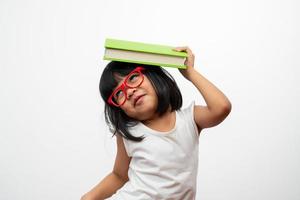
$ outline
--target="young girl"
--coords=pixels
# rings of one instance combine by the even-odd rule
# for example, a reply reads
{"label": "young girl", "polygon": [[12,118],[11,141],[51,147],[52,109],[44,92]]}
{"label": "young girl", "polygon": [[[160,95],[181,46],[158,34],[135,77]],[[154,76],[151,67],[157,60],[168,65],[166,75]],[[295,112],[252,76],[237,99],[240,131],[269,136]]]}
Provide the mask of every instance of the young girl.
{"label": "young girl", "polygon": [[100,200],[108,198],[112,200],[194,200],[196,193],[198,161],[198,141],[200,133],[203,129],[215,126],[222,122],[231,111],[231,104],[224,94],[194,69],[194,55],[188,47],[176,47],[174,51],[186,51],[188,56],[185,62],[187,69],[180,70],[181,74],[196,87],[203,97],[208,106],[195,105],[191,103],[187,108],[181,109],[182,103],[182,96],[176,83],[170,74],[161,67],[111,61],[104,70],[100,82],[100,91],[105,104],[105,119],[117,139],[117,153],[114,167],[111,173],[80,199],[85,200]]}

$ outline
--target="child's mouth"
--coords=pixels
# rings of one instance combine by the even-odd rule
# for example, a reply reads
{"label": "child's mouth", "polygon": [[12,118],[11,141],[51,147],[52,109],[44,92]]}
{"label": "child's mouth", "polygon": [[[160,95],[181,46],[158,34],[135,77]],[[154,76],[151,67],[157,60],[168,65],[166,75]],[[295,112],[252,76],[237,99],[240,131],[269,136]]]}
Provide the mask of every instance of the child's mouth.
{"label": "child's mouth", "polygon": [[134,101],[134,106],[139,105],[142,101],[144,95],[141,95],[137,97]]}

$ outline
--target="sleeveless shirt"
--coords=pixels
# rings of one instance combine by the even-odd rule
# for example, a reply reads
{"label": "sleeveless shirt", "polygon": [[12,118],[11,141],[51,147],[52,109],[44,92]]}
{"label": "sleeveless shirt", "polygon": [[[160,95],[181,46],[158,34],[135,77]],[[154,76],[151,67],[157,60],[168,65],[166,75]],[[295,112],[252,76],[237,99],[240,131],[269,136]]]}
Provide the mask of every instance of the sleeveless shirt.
{"label": "sleeveless shirt", "polygon": [[194,200],[196,195],[197,185],[198,157],[199,134],[194,118],[194,101],[187,108],[176,111],[176,120],[174,128],[167,132],[162,132],[156,131],[146,126],[141,122],[135,126],[129,129],[130,133],[135,136],[145,136],[144,140],[140,142],[131,141],[123,138],[123,142],[128,156],[132,158],[129,166],[128,173],[129,181],[127,182],[108,199],[113,200]]}

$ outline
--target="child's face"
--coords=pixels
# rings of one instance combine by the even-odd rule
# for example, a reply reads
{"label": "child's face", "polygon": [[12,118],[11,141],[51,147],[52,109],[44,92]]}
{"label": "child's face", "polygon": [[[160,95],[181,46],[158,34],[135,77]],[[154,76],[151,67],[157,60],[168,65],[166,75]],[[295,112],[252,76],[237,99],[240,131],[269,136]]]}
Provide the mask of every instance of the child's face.
{"label": "child's face", "polygon": [[[154,117],[157,107],[158,103],[158,99],[154,88],[147,76],[143,75],[144,79],[142,83],[138,87],[134,88],[130,88],[126,87],[125,89],[127,94],[127,99],[124,104],[119,107],[130,117],[140,121],[146,120],[151,118]],[[127,77],[122,77],[117,87],[121,85],[126,78]]]}

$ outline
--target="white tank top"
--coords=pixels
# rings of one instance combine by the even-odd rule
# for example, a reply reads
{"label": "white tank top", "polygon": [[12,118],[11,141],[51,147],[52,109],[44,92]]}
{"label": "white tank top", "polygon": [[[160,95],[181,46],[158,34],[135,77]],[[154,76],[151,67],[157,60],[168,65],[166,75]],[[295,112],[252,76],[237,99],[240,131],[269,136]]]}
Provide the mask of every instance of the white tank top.
{"label": "white tank top", "polygon": [[124,146],[129,157],[132,157],[129,167],[128,173],[129,181],[124,184],[116,193],[109,198],[111,200],[194,200],[196,196],[197,184],[198,158],[198,152],[199,136],[193,115],[194,107],[194,101],[186,108],[176,112],[176,120],[174,128],[170,131],[166,132],[160,132],[153,130],[141,123],[137,125],[129,130],[132,135],[137,136],[145,135],[145,139],[141,142],[130,141],[123,138]]}

